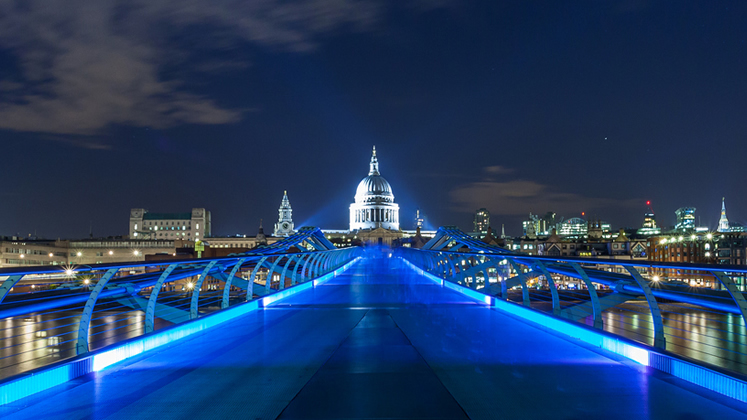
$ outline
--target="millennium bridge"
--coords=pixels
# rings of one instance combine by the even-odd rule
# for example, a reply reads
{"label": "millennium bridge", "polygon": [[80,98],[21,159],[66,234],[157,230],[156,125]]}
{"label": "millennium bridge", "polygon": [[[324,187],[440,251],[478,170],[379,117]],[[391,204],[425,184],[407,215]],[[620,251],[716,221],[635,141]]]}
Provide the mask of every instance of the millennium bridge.
{"label": "millennium bridge", "polygon": [[[747,302],[737,278],[747,273],[743,266],[734,266],[528,255],[488,245],[452,227],[444,227],[422,248],[355,247],[338,249],[316,228],[304,228],[276,244],[225,257],[74,266],[43,266],[0,270],[0,338],[0,419],[267,418],[541,418],[546,419],[747,418]],[[654,273],[689,273],[710,279],[713,288],[695,288]]]}

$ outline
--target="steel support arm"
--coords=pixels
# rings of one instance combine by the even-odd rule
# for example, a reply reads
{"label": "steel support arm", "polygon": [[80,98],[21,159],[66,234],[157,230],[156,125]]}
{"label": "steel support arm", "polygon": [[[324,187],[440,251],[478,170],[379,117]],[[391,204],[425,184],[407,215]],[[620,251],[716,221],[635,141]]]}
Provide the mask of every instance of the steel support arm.
{"label": "steel support arm", "polygon": [[154,331],[154,317],[157,299],[163,284],[171,273],[177,268],[178,264],[170,264],[159,277],[154,286],[150,294],[146,310],[145,325],[145,334]]}
{"label": "steel support arm", "polygon": [[729,293],[734,301],[740,312],[744,322],[744,325],[747,326],[747,300],[745,300],[744,296],[738,289],[735,283],[732,278],[723,272],[719,271],[712,271],[715,277],[722,283]]}
{"label": "steel support arm", "polygon": [[202,285],[208,274],[213,268],[217,262],[214,260],[209,263],[202,272],[199,277],[193,288],[192,296],[190,306],[190,319],[196,319],[198,316],[198,309],[199,297]]}
{"label": "steel support arm", "polygon": [[645,298],[649,306],[653,321],[654,331],[654,346],[658,348],[665,349],[666,347],[666,341],[661,313],[657,302],[648,283],[641,275],[635,267],[630,266],[626,266],[626,268],[630,273],[644,293]]}
{"label": "steel support arm", "polygon": [[529,297],[527,284],[524,273],[522,271],[521,267],[515,262],[511,258],[507,258],[507,259],[517,274],[517,276],[521,284],[522,294],[522,301],[523,305],[529,307],[531,306]]}
{"label": "steel support arm", "polygon": [[0,287],[0,304],[10,291],[25,275],[14,275],[8,277],[3,283]]}
{"label": "steel support arm", "polygon": [[224,309],[229,306],[230,292],[231,287],[235,276],[237,272],[241,267],[246,260],[246,258],[240,258],[237,262],[233,267],[230,273],[225,280],[223,294],[221,302],[221,308]]}
{"label": "steel support arm", "polygon": [[592,305],[594,327],[601,329],[603,328],[603,322],[601,306],[600,304],[598,295],[594,286],[585,270],[581,266],[581,265],[575,262],[570,262],[571,266],[578,272],[585,284],[589,292],[590,298]]}
{"label": "steel support arm", "polygon": [[97,299],[99,295],[112,277],[118,272],[118,268],[114,268],[106,271],[102,278],[97,283],[90,295],[86,303],[79,323],[76,346],[76,354],[82,354],[88,352],[88,336],[91,319]]}
{"label": "steel support arm", "polygon": [[543,274],[547,281],[551,292],[552,304],[552,310],[554,316],[561,316],[561,309],[559,301],[559,297],[557,287],[554,280],[552,276],[548,271],[545,266],[541,261],[536,261],[535,266],[539,268],[540,272]]}
{"label": "steel support arm", "polygon": [[253,294],[254,288],[253,286],[257,275],[259,271],[265,262],[269,257],[262,257],[252,271],[248,284],[246,295],[246,301],[251,301],[253,298]]}

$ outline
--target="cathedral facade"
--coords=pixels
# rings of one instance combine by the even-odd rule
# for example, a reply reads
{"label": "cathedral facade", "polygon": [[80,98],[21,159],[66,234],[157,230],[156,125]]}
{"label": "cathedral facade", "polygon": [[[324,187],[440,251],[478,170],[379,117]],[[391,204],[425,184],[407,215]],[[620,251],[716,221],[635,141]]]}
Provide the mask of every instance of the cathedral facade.
{"label": "cathedral facade", "polygon": [[399,206],[394,201],[394,196],[390,184],[380,174],[376,151],[374,146],[370,163],[369,173],[358,185],[355,196],[355,202],[350,205],[350,219],[349,227],[350,231],[367,230],[382,228],[389,230],[399,231],[400,227],[399,220]]}
{"label": "cathedral facade", "polygon": [[402,238],[403,233],[400,229],[399,205],[394,202],[394,197],[391,186],[381,175],[375,147],[374,146],[370,163],[368,176],[361,180],[356,190],[355,201],[349,207],[350,214],[349,233],[365,244],[392,245],[393,241]]}

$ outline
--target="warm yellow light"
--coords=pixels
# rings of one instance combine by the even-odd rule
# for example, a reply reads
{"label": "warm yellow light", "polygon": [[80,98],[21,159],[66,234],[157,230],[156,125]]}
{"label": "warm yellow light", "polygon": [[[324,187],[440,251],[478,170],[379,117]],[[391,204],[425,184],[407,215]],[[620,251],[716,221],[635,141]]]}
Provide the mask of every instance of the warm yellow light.
{"label": "warm yellow light", "polygon": [[187,288],[190,289],[191,289],[195,286],[194,285],[192,282],[188,282],[187,284]]}
{"label": "warm yellow light", "polygon": [[74,274],[74,270],[70,269],[66,269],[65,272],[66,275],[68,276],[72,276]]}
{"label": "warm yellow light", "polygon": [[658,275],[654,275],[656,276],[653,276],[652,280],[655,282],[657,282],[661,279],[660,278]]}
{"label": "warm yellow light", "polygon": [[82,252],[77,252],[77,256],[79,257],[82,256]]}
{"label": "warm yellow light", "polygon": [[22,254],[21,253],[20,258],[25,258],[25,256],[26,255]]}
{"label": "warm yellow light", "polygon": [[660,241],[661,244],[665,244],[667,243],[667,239],[665,238]]}
{"label": "warm yellow light", "polygon": [[88,285],[90,282],[90,280],[89,279],[85,279],[84,282],[84,284]]}
{"label": "warm yellow light", "polygon": [[49,255],[48,253],[49,257],[53,257],[53,253],[49,253]]}
{"label": "warm yellow light", "polygon": [[709,240],[712,239],[713,235],[709,233],[708,235],[707,233],[707,237]]}
{"label": "warm yellow light", "polygon": [[110,250],[108,253],[109,255],[113,255],[113,251]]}
{"label": "warm yellow light", "polygon": [[133,254],[136,256],[139,255],[139,251],[135,250],[134,252],[133,250]]}

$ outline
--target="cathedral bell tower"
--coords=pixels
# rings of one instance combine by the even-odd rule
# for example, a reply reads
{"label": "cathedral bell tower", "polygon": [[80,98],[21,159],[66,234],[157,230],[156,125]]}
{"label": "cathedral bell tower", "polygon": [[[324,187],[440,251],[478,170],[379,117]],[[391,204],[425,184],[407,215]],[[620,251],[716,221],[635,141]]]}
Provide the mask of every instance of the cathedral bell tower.
{"label": "cathedral bell tower", "polygon": [[292,209],[287,195],[287,191],[284,191],[284,195],[279,208],[279,217],[278,221],[275,225],[273,236],[278,237],[286,237],[294,233],[294,225],[292,219]]}

